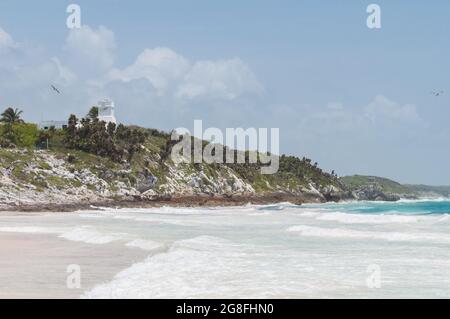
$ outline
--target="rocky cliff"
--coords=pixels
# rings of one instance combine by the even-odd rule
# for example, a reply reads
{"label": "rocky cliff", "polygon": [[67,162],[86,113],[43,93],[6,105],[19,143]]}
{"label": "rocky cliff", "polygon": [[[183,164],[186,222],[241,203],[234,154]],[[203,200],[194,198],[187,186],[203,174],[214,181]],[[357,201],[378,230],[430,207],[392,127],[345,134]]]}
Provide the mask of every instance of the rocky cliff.
{"label": "rocky cliff", "polygon": [[398,194],[386,192],[380,184],[374,183],[372,184],[363,185],[352,191],[352,195],[359,200],[380,201],[397,201],[401,199],[401,196]]}
{"label": "rocky cliff", "polygon": [[150,136],[130,161],[115,162],[109,158],[74,150],[61,149],[45,150],[13,149],[0,149],[0,209],[22,209],[42,207],[50,207],[54,205],[71,205],[75,208],[79,206],[94,204],[148,203],[167,201],[182,203],[181,198],[190,199],[186,203],[229,203],[292,201],[297,203],[334,201],[352,198],[350,194],[336,176],[326,173],[306,159],[301,160],[294,157],[280,156],[280,169],[276,174],[264,175],[260,173],[260,164],[193,164],[189,163],[177,164],[173,163],[167,153],[167,135]]}

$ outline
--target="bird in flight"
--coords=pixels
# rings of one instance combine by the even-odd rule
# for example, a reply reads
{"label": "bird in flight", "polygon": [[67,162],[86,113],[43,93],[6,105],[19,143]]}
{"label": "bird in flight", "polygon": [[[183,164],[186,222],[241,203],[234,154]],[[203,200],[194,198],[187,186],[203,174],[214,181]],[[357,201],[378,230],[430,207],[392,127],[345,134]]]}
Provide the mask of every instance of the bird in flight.
{"label": "bird in flight", "polygon": [[51,85],[51,88],[56,92],[59,94],[61,94],[61,92],[53,85]]}
{"label": "bird in flight", "polygon": [[437,97],[445,93],[443,92],[445,91],[440,90],[442,91],[432,91],[431,94]]}

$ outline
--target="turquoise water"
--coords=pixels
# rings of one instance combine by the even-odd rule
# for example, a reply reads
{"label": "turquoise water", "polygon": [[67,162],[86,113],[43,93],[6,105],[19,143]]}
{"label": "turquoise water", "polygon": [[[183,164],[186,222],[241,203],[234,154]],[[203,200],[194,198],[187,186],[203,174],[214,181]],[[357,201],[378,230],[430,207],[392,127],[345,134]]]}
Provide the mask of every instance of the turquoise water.
{"label": "turquoise water", "polygon": [[[320,205],[320,208],[331,211],[339,210],[348,213],[379,214],[423,215],[433,215],[450,214],[450,200],[445,200],[427,201],[410,201],[388,202],[356,202],[337,204],[328,204]],[[319,205],[305,205],[301,207],[317,208]]]}

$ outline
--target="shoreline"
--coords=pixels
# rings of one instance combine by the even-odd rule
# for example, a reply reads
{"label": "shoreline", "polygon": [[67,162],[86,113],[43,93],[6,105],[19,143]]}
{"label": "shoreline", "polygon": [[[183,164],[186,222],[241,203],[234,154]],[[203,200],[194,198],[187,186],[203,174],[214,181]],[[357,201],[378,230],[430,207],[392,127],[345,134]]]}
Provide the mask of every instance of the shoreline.
{"label": "shoreline", "polygon": [[80,202],[50,203],[23,204],[0,207],[0,213],[5,212],[73,212],[81,210],[89,210],[105,208],[149,208],[166,206],[177,207],[208,207],[231,206],[240,206],[248,204],[262,205],[273,204],[284,202],[289,202],[298,205],[313,203],[321,203],[328,202],[318,197],[306,194],[301,195],[282,193],[269,193],[271,194],[251,195],[234,195],[230,196],[218,195],[209,195],[169,196],[161,196],[154,199],[146,199],[138,198],[118,200],[107,199],[103,200]]}
{"label": "shoreline", "polygon": [[[209,195],[205,194],[197,195],[175,196],[160,196],[153,199],[145,199],[138,197],[118,200],[110,199],[98,200],[81,202],[51,203],[43,203],[0,206],[0,213],[12,212],[25,213],[56,212],[72,212],[88,210],[100,210],[103,208],[156,208],[165,206],[174,207],[222,207],[241,206],[249,204],[258,205],[268,205],[289,202],[295,205],[311,204],[340,203],[350,202],[359,200],[345,198],[329,200],[325,200],[313,194],[290,194],[289,193],[274,193],[254,195]],[[445,197],[435,198],[423,197],[425,198],[410,199],[402,198],[396,202],[423,201],[444,201],[450,199]]]}

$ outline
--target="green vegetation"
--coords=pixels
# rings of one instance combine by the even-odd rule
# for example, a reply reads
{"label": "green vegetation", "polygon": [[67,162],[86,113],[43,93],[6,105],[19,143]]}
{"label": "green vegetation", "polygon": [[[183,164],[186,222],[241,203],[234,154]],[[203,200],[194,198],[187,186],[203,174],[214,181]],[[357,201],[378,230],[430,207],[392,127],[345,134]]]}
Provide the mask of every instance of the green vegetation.
{"label": "green vegetation", "polygon": [[21,114],[24,112],[17,109],[18,108],[14,109],[10,107],[9,106],[1,115],[0,122],[2,122],[10,125],[19,123],[23,123],[23,121],[21,118]]}
{"label": "green vegetation", "polygon": [[87,118],[91,119],[89,120],[94,120],[94,119],[98,118],[99,112],[99,111],[98,107],[94,106],[93,105],[87,115]]}
{"label": "green vegetation", "polygon": [[341,182],[351,191],[357,190],[369,185],[379,185],[381,189],[384,193],[388,193],[408,196],[412,198],[423,196],[426,197],[450,197],[450,186],[435,186],[421,185],[401,184],[390,179],[373,176],[367,176],[355,175],[353,176],[347,176],[340,178]]}
{"label": "green vegetation", "polygon": [[351,191],[356,190],[367,185],[376,184],[380,186],[383,192],[389,193],[400,194],[408,194],[413,195],[415,192],[407,186],[403,185],[399,183],[386,178],[371,176],[353,175],[355,176],[347,176],[340,178],[343,184],[347,186]]}
{"label": "green vegetation", "polygon": [[21,118],[22,111],[9,107],[1,114],[0,123],[0,147],[12,147],[16,146],[21,147],[33,147],[37,140],[38,134],[38,130],[36,125],[32,124],[26,124]]}
{"label": "green vegetation", "polygon": [[78,126],[78,120],[75,115],[71,115],[68,122],[68,126],[65,132],[65,138],[64,143],[66,148],[83,151],[101,156],[107,156],[114,160],[119,162],[124,159],[130,161],[135,153],[139,151],[140,147],[144,143],[147,136],[146,132],[142,130],[130,128],[120,124],[116,127],[115,123],[108,123],[102,122],[97,119],[83,118]]}
{"label": "green vegetation", "polygon": [[436,194],[441,196],[448,197],[450,196],[450,186],[438,186],[418,185],[404,185],[413,191],[418,193],[434,195]]}
{"label": "green vegetation", "polygon": [[340,185],[336,175],[334,174],[334,170],[331,174],[325,172],[318,167],[318,163],[316,161],[313,165],[311,159],[304,157],[302,159],[292,156],[281,155],[280,160],[280,167],[279,172],[292,176],[296,178],[304,185],[311,181],[313,181],[319,185],[323,186],[331,184],[336,186]]}
{"label": "green vegetation", "polygon": [[[65,165],[70,172],[80,172],[87,170],[107,182],[111,190],[117,189],[116,183],[122,182],[126,185],[135,186],[151,175],[157,179],[156,190],[167,182],[173,171],[173,164],[170,156],[172,148],[178,141],[171,141],[170,134],[153,129],[147,129],[135,126],[116,125],[111,123],[107,124],[98,120],[98,108],[93,107],[86,116],[80,120],[74,115],[69,116],[67,128],[60,129],[39,130],[36,125],[23,122],[21,118],[22,112],[16,109],[8,108],[2,115],[3,123],[0,127],[0,166],[11,169],[12,176],[23,184],[32,184],[39,191],[51,186],[62,190],[65,186],[82,187],[80,180],[61,178],[51,173],[52,167],[32,151],[36,150],[45,150],[56,158],[64,160]],[[191,163],[179,165],[177,169],[185,176],[201,176],[200,183],[214,189],[214,182],[221,177],[227,177],[225,182],[233,189],[237,181],[233,175],[252,185],[257,192],[267,192],[283,190],[295,192],[310,188],[311,183],[320,188],[331,185],[342,188],[342,184],[334,173],[330,174],[322,171],[317,164],[306,158],[300,159],[296,157],[283,155],[279,157],[279,170],[276,174],[268,175],[261,174],[262,163],[249,163],[250,152],[245,152],[245,163],[217,164],[197,164]],[[95,190],[97,185],[86,183],[88,190]],[[39,169],[40,173],[35,175],[29,165]],[[6,148],[20,149],[10,153]],[[234,151],[235,160],[239,151]],[[208,142],[202,141],[203,148]],[[24,152],[24,148],[31,151]]]}
{"label": "green vegetation", "polygon": [[6,124],[0,125],[0,146],[3,147],[14,147],[14,146],[27,148],[34,147],[38,139],[39,132],[37,127],[35,124],[21,123],[16,123],[12,124]]}
{"label": "green vegetation", "polygon": [[134,154],[137,153],[149,134],[146,130],[127,127],[123,125],[116,126],[113,122],[107,124],[98,120],[98,108],[92,107],[87,116],[79,122],[75,115],[71,115],[68,121],[68,127],[63,130],[56,130],[54,127],[49,130],[39,130],[35,124],[24,123],[21,117],[22,112],[17,109],[7,108],[1,115],[0,121],[3,123],[0,127],[0,147],[7,148],[19,147],[22,148],[33,148],[65,150],[77,150],[105,157],[109,157],[115,161],[119,162],[125,159],[130,161]]}

